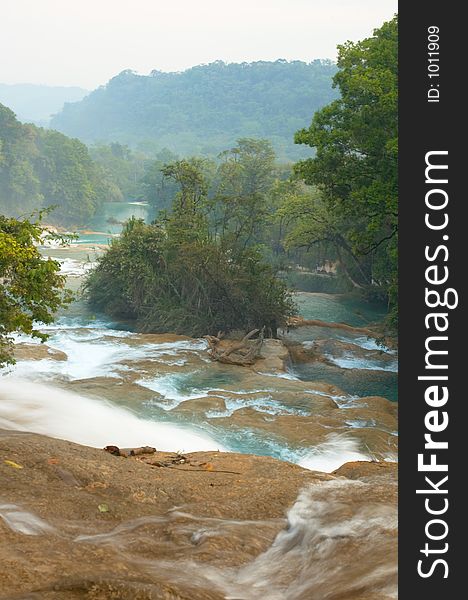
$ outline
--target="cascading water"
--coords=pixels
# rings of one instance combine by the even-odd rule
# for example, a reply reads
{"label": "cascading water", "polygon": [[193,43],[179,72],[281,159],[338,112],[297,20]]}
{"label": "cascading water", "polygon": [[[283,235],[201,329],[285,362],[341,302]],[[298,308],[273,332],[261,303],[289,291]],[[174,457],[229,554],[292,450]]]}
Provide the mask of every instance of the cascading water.
{"label": "cascading water", "polygon": [[316,485],[303,491],[287,515],[287,526],[277,536],[270,548],[251,563],[227,574],[214,571],[207,573],[210,580],[222,589],[227,600],[322,600],[361,599],[365,590],[365,597],[385,600],[397,597],[397,576],[396,543],[397,520],[396,509],[392,504],[382,503],[372,487],[362,482],[337,480]]}
{"label": "cascading water", "polygon": [[[225,449],[267,455],[294,462],[310,469],[330,471],[350,460],[367,460],[373,456],[355,435],[383,427],[382,435],[388,436],[397,427],[387,425],[387,415],[354,414],[360,404],[350,396],[338,399],[333,391],[298,379],[287,372],[266,371],[262,365],[257,374],[245,369],[215,364],[208,359],[204,340],[165,336],[140,335],[117,329],[108,320],[85,314],[60,318],[55,325],[43,329],[50,335],[47,352],[38,343],[28,346],[16,365],[0,379],[0,418],[4,426],[20,428],[95,446],[112,444],[135,445],[150,445],[169,450]],[[315,426],[314,441],[308,441],[309,420],[321,417],[322,421]],[[379,454],[384,458],[393,458],[396,452],[390,448]],[[303,427],[305,436],[295,434],[297,427]],[[323,407],[319,397],[328,399]],[[17,342],[30,343],[24,337]]]}
{"label": "cascading water", "polygon": [[[396,548],[397,540],[396,483],[385,481],[379,484],[345,480],[330,480],[304,488],[287,514],[286,521],[276,519],[254,521],[217,518],[191,514],[176,508],[164,515],[146,516],[123,522],[103,533],[77,533],[76,526],[65,521],[55,526],[16,505],[0,505],[0,517],[10,529],[26,536],[59,536],[71,545],[104,548],[107,558],[117,561],[144,581],[164,573],[165,581],[176,586],[189,586],[193,593],[214,590],[217,598],[229,600],[360,600],[365,597],[371,600],[391,600],[397,597],[397,571]],[[237,558],[245,547],[255,548],[264,537],[272,540],[265,551],[236,567]],[[131,585],[138,585],[138,578],[133,576]]]}
{"label": "cascading water", "polygon": [[[276,371],[260,367],[257,372],[212,363],[207,357],[204,341],[178,337],[142,335],[119,329],[105,318],[96,318],[79,302],[46,331],[50,334],[46,349],[21,337],[18,363],[0,376],[0,429],[31,431],[96,447],[149,445],[164,451],[179,452],[227,450],[271,456],[296,463],[308,469],[331,472],[349,460],[395,459],[396,422],[392,405],[381,398],[361,399],[355,389],[378,390],[382,382],[393,391],[396,365],[392,351],[361,334],[352,335],[340,329],[314,327],[291,333],[305,347],[327,338],[338,341],[324,369],[319,361],[312,370]],[[60,539],[68,553],[77,548],[99,548],[132,576],[131,590],[152,590],[156,577],[192,590],[187,597],[237,600],[389,600],[396,597],[396,516],[395,483],[382,479],[381,483],[337,479],[320,481],[304,488],[284,519],[255,520],[219,518],[190,512],[190,506],[174,506],[167,512],[124,520],[97,533],[77,520],[57,519],[50,522],[22,505],[0,501],[0,519],[9,531],[29,539]],[[77,282],[92,263],[81,239],[79,251],[48,250],[60,256],[64,272]],[[345,319],[349,311],[335,300],[320,295],[318,307],[323,313],[317,318]],[[302,307],[315,315],[310,305],[313,295],[301,298]],[[365,376],[365,384],[355,387],[350,375]],[[98,233],[88,235],[99,241]]]}
{"label": "cascading water", "polygon": [[74,393],[47,385],[14,379],[8,379],[0,383],[0,428],[29,431],[96,447],[103,447],[110,444],[126,447],[134,447],[142,445],[142,441],[163,451],[182,451],[189,452],[205,450],[223,450],[222,445],[203,434],[192,431],[186,427],[140,419],[130,411],[106,402],[94,400]]}

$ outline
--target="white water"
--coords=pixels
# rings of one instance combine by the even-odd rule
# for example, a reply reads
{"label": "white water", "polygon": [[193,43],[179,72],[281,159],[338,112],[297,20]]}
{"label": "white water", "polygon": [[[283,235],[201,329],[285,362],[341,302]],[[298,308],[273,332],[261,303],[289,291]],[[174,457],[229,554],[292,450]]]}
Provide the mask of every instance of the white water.
{"label": "white water", "polygon": [[369,461],[371,458],[359,451],[357,441],[344,435],[330,434],[325,442],[318,445],[314,448],[303,458],[297,463],[301,466],[308,469],[329,473],[337,469],[345,463],[355,461]]}
{"label": "white water", "polygon": [[55,260],[57,260],[60,264],[62,274],[69,276],[79,277],[85,275],[89,271],[95,267],[97,263],[91,261],[87,262],[71,258],[59,258]]}
{"label": "white water", "polygon": [[[72,380],[106,376],[118,376],[120,371],[128,370],[127,366],[121,362],[141,359],[157,361],[171,365],[182,365],[186,362],[183,353],[191,353],[205,348],[206,344],[205,340],[184,340],[154,344],[145,344],[133,345],[127,342],[128,338],[138,338],[134,333],[109,328],[97,321],[92,326],[80,327],[75,324],[58,323],[42,329],[50,335],[47,345],[66,354],[68,360],[60,361],[51,359],[19,361],[13,370],[16,376],[24,378],[39,377],[43,379],[53,379],[59,376]],[[17,335],[16,341],[34,343],[32,339]]]}
{"label": "white water", "polygon": [[345,342],[350,342],[350,341],[354,344],[359,346],[364,349],[373,350],[377,350],[382,351],[388,354],[396,354],[395,350],[389,348],[383,344],[379,343],[374,338],[363,336],[362,336],[351,339],[344,337],[338,338]]}
{"label": "white water", "polygon": [[272,415],[288,414],[297,415],[308,415],[309,411],[289,407],[274,399],[271,394],[275,391],[271,389],[233,390],[228,390],[211,387],[195,389],[190,393],[179,391],[179,386],[186,384],[197,371],[185,373],[171,373],[152,378],[139,379],[134,382],[155,392],[162,398],[154,398],[146,404],[155,404],[164,410],[169,411],[175,408],[184,401],[193,400],[209,397],[214,399],[219,398],[224,401],[225,410],[209,410],[206,415],[211,418],[231,417],[234,412],[242,408],[251,407],[260,412]]}
{"label": "white water", "polygon": [[383,600],[397,597],[396,577],[397,571],[394,531],[397,527],[396,507],[390,504],[379,504],[367,498],[368,488],[362,482],[336,480],[317,484],[303,491],[289,512],[287,527],[278,534],[271,547],[249,564],[232,573],[208,570],[208,576],[226,595],[226,600],[322,600],[326,598],[346,598],[345,594],[365,589],[373,592],[372,598],[377,596]]}
{"label": "white water", "polygon": [[24,510],[13,504],[0,504],[0,517],[13,531],[27,535],[39,535],[54,532],[54,528],[36,515]]}
{"label": "white water", "polygon": [[[208,435],[183,426],[140,418],[131,411],[104,401],[91,398],[48,385],[11,377],[4,378],[0,379],[0,428],[15,430],[28,431],[95,447],[114,445],[125,447],[148,445],[163,451],[186,452],[210,450],[228,451],[226,447]],[[356,441],[343,435],[331,434],[324,443],[309,449],[305,455],[303,451],[276,447],[271,449],[273,455],[280,454],[284,460],[295,462],[306,469],[327,472],[332,472],[346,462],[371,459],[369,455],[360,452]],[[246,405],[258,406],[266,413],[275,414],[286,411],[264,397],[253,400]],[[225,398],[227,412],[209,416],[222,417],[232,413],[234,409],[245,405],[246,401],[239,398],[238,407],[236,400]],[[250,439],[250,432],[244,431],[243,436]],[[264,439],[263,446],[268,447],[268,440]]]}
{"label": "white water", "polygon": [[[20,360],[6,377],[0,377],[0,426],[27,430],[98,447],[113,444],[125,446],[151,445],[167,451],[190,451],[221,448],[221,444],[212,438],[212,426],[206,434],[187,423],[186,427],[168,423],[170,412],[163,422],[154,421],[161,408],[170,411],[185,401],[209,396],[223,400],[224,405],[207,412],[206,416],[211,419],[231,417],[237,410],[249,407],[262,414],[264,421],[271,420],[274,432],[274,417],[278,415],[307,415],[311,412],[306,401],[300,406],[289,406],[275,390],[275,377],[296,380],[294,375],[283,373],[263,373],[271,376],[271,388],[226,390],[220,380],[211,380],[209,360],[205,355],[206,341],[183,339],[167,342],[116,329],[106,320],[77,317],[62,317],[58,322],[42,328],[51,335],[46,345],[64,353],[67,360],[56,360],[52,357],[38,360]],[[347,461],[371,459],[359,449],[356,440],[340,436],[329,437],[326,443],[306,448],[293,447],[271,434],[247,427],[238,431],[221,422],[211,422],[224,446],[231,450],[270,455],[299,464],[307,469],[331,472]],[[148,414],[146,418],[102,400],[92,399],[53,387],[38,387],[36,383],[66,385],[67,381],[86,380],[96,377],[111,377],[134,383],[155,392],[154,397],[140,404],[131,402],[139,411]],[[337,397],[312,389],[308,392],[332,397],[341,408],[360,405],[356,396]],[[30,339],[20,336],[17,341],[32,343]],[[132,400],[131,393],[122,399],[126,404]],[[174,420],[180,419],[182,413],[176,413]],[[226,387],[231,387],[233,382],[226,381]],[[194,367],[187,370],[188,365],[193,363]],[[351,429],[354,424],[344,424]]]}
{"label": "white water", "polygon": [[163,401],[153,400],[154,403],[166,410],[170,410],[174,408],[184,401],[205,397],[208,390],[194,390],[193,393],[183,393],[179,391],[179,385],[189,380],[197,371],[186,373],[173,373],[162,375],[157,377],[140,379],[136,380],[135,383],[159,394]]}
{"label": "white water", "polygon": [[367,359],[355,356],[350,353],[346,353],[339,357],[335,357],[330,354],[325,354],[326,358],[341,368],[345,369],[368,370],[386,371],[393,372],[398,372],[398,364],[396,360],[385,364],[377,359]]}
{"label": "white water", "polygon": [[0,382],[0,428],[34,432],[95,447],[114,445],[125,447],[148,445],[163,451],[174,451],[187,452],[209,450],[225,450],[220,444],[208,436],[180,426],[141,419],[128,410],[51,386],[13,378],[2,378]]}
{"label": "white water", "polygon": [[[108,550],[118,551],[120,560],[136,564],[150,574],[163,572],[168,581],[190,585],[199,590],[214,589],[220,591],[227,600],[339,600],[348,597],[365,597],[391,600],[397,597],[397,556],[396,539],[397,517],[396,504],[392,498],[392,484],[388,483],[379,490],[366,483],[341,479],[314,483],[302,491],[287,515],[286,526],[277,534],[269,548],[263,553],[239,567],[215,566],[212,561],[205,560],[201,563],[197,556],[197,548],[203,554],[204,546],[224,548],[224,539],[229,541],[228,548],[235,550],[237,543],[241,549],[245,543],[255,543],[255,536],[261,536],[271,523],[221,519],[191,514],[174,510],[163,516],[145,517],[126,522],[103,534],[78,536],[75,542],[102,545]],[[135,556],[135,540],[140,538],[140,531],[148,533],[150,527],[153,535],[144,539],[154,555],[161,554],[166,558],[154,559]],[[167,530],[174,533],[170,536],[160,534]],[[213,546],[211,540],[219,540],[219,545]]]}

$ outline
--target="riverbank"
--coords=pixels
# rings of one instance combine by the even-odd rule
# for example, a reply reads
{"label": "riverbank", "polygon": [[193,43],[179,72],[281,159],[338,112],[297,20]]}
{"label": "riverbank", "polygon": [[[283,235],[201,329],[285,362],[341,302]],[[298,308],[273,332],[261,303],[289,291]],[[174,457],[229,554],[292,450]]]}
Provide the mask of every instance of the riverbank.
{"label": "riverbank", "polygon": [[330,600],[382,600],[394,598],[396,587],[396,466],[388,463],[351,463],[332,474],[317,473],[274,458],[231,453],[197,452],[180,457],[163,452],[129,458],[115,457],[105,451],[39,435],[0,430],[0,468],[3,485],[0,494],[0,561],[0,599],[82,600],[218,600],[237,598],[245,600],[322,600],[325,593]]}

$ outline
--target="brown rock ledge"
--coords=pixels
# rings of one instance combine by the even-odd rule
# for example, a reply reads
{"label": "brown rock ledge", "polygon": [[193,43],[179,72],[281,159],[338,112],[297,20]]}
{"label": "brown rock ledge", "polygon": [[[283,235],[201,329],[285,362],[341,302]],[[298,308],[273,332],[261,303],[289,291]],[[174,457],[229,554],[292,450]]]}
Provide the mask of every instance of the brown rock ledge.
{"label": "brown rock ledge", "polygon": [[[276,536],[285,526],[285,514],[305,487],[335,480],[335,476],[305,470],[295,465],[266,457],[230,453],[202,452],[185,455],[185,461],[174,462],[174,454],[157,452],[149,456],[129,458],[115,457],[104,451],[34,434],[0,430],[0,565],[0,600],[58,600],[67,599],[108,600],[222,600],[225,596],[213,586],[204,585],[193,576],[184,575],[184,560],[215,568],[233,568],[249,562],[270,547]],[[395,503],[394,481],[388,488],[379,483],[378,502]],[[380,477],[380,463],[367,463],[362,472],[368,480],[374,469]],[[336,475],[355,478],[359,474],[354,466],[339,469]],[[396,468],[385,465],[386,474],[394,480]],[[375,599],[371,592],[366,598]]]}

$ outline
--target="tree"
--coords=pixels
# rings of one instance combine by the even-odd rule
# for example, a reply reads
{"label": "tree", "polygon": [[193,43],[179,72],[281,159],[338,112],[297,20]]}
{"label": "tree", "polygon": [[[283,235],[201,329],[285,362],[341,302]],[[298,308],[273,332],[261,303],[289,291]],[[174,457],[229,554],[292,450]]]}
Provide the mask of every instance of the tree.
{"label": "tree", "polygon": [[108,145],[97,145],[89,148],[90,155],[93,160],[100,165],[106,176],[106,179],[111,182],[118,190],[115,200],[135,201],[140,199],[142,195],[141,186],[141,181],[144,175],[146,165],[149,161],[145,155],[139,152],[135,152],[126,146],[115,142]]}
{"label": "tree", "polygon": [[64,290],[65,278],[60,272],[60,264],[54,260],[44,258],[37,249],[37,245],[45,233],[39,222],[23,219],[8,218],[0,215],[0,366],[14,362],[12,355],[12,333],[23,333],[44,340],[48,337],[37,329],[37,324],[42,323],[47,324],[51,323],[58,308],[70,301],[70,294]]}
{"label": "tree", "polygon": [[[340,89],[341,97],[316,113],[310,127],[297,132],[295,142],[316,148],[316,156],[298,163],[295,170],[307,183],[316,186],[321,191],[328,225],[338,236],[334,235],[335,247],[341,251],[343,263],[351,271],[355,285],[379,292],[387,296],[390,305],[396,310],[397,277],[398,190],[397,185],[397,80],[398,71],[397,50],[397,16],[375,31],[372,37],[356,43],[348,42],[339,47],[338,71],[334,78],[334,85]],[[319,232],[311,232],[310,243],[323,234],[322,228]]]}
{"label": "tree", "polygon": [[207,213],[208,178],[206,172],[209,162],[195,159],[172,162],[163,169],[164,175],[176,181],[180,187],[171,211],[163,215],[150,225],[134,219],[127,223],[120,238],[113,241],[109,250],[99,261],[97,268],[89,274],[86,286],[91,303],[97,308],[115,316],[135,319],[139,328],[146,331],[174,332],[198,336],[236,329],[260,329],[264,326],[274,335],[278,325],[283,324],[293,309],[290,295],[283,283],[275,277],[274,272],[255,247],[241,249],[230,245],[223,239],[211,233]]}
{"label": "tree", "polygon": [[177,161],[178,157],[166,149],[162,149],[157,155],[155,160],[147,160],[145,163],[144,173],[139,183],[140,187],[140,191],[142,199],[149,203],[156,211],[168,209],[171,205],[172,200],[175,196],[179,189],[177,182],[170,178],[164,176],[162,170],[165,165]]}
{"label": "tree", "polygon": [[218,169],[214,186],[212,205],[213,211],[212,220],[216,234],[228,244],[242,249],[256,243],[260,242],[262,233],[269,210],[268,205],[268,194],[273,184],[275,173],[275,155],[270,141],[261,139],[242,138],[237,141],[236,146],[220,154],[222,161]]}
{"label": "tree", "polygon": [[35,172],[33,160],[37,155],[37,149],[35,143],[35,127],[31,125],[23,125],[17,121],[13,112],[6,107],[0,104],[0,208],[11,213],[18,209],[25,211],[32,211],[42,206],[43,199],[39,177]]}

